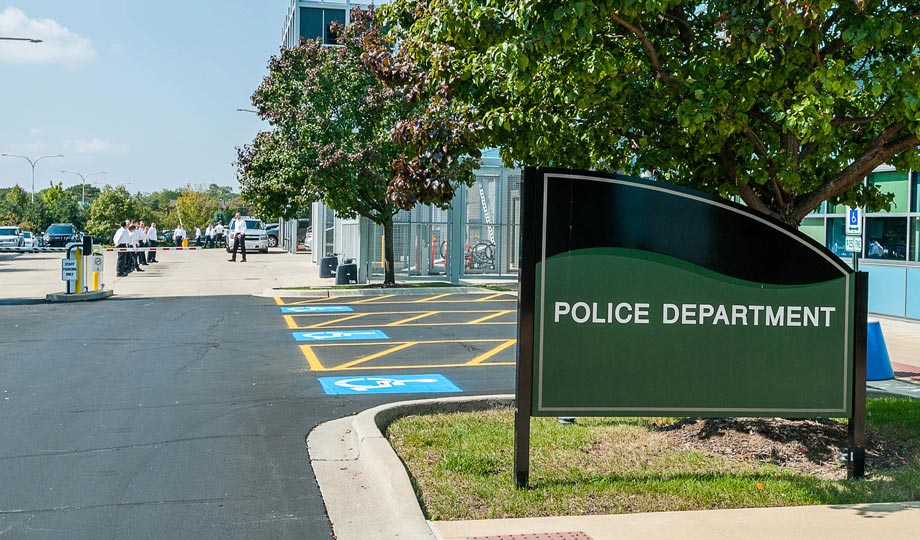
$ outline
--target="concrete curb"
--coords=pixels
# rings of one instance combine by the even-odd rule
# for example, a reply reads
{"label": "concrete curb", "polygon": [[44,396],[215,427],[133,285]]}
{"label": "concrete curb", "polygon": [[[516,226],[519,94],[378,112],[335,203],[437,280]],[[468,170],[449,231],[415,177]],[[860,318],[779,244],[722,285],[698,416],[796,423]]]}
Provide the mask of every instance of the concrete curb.
{"label": "concrete curb", "polygon": [[110,289],[103,289],[103,290],[88,292],[80,294],[69,293],[50,293],[46,295],[46,301],[51,302],[71,302],[94,301],[110,297],[114,295],[114,291]]}
{"label": "concrete curb", "polygon": [[386,404],[362,412],[355,416],[343,418],[320,424],[307,437],[308,452],[337,540],[361,540],[369,538],[419,540],[433,540],[437,538],[426,521],[405,467],[383,434],[389,424],[397,418],[408,415],[450,412],[469,412],[513,405],[514,395],[476,396],[408,401]]}

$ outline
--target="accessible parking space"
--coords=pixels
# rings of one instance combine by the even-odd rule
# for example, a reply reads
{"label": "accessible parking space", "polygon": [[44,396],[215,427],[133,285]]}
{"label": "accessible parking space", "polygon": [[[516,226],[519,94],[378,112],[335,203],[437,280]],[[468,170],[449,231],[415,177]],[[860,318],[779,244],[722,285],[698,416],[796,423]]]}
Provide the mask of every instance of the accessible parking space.
{"label": "accessible parking space", "polygon": [[[319,372],[506,366],[514,365],[517,297],[506,293],[448,294],[422,296],[386,295],[371,297],[338,297],[304,300],[276,299],[284,321],[298,345],[309,370]],[[419,384],[414,382],[409,384],[394,384],[394,390],[405,391]]]}

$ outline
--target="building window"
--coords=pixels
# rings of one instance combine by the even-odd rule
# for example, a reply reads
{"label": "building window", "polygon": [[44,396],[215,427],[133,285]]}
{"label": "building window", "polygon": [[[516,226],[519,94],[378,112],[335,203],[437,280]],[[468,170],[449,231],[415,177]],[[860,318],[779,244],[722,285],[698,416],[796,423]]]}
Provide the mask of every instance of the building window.
{"label": "building window", "polygon": [[865,235],[866,245],[864,249],[866,256],[871,259],[906,260],[906,253],[907,219],[898,217],[870,217],[865,220]]}
{"label": "building window", "polygon": [[910,208],[909,203],[909,173],[902,171],[875,172],[868,176],[868,182],[870,186],[877,186],[881,192],[894,195],[891,212],[908,212]]}
{"label": "building window", "polygon": [[345,10],[329,9],[324,9],[324,22],[326,31],[324,44],[330,45],[338,43],[338,34],[333,29],[335,23],[345,26]]}
{"label": "building window", "polygon": [[920,212],[920,194],[917,192],[920,191],[920,174],[916,171],[911,173],[912,180],[911,184],[912,186],[911,195],[912,199],[911,210],[913,212]]}
{"label": "building window", "polygon": [[825,233],[824,220],[821,218],[804,218],[799,228],[800,232],[804,233],[818,242],[822,242],[825,237]]}
{"label": "building window", "polygon": [[845,218],[839,217],[827,218],[826,235],[826,247],[833,252],[839,257],[843,258],[852,256],[852,253],[846,251],[845,246]]}
{"label": "building window", "polygon": [[910,225],[909,229],[910,235],[909,241],[910,251],[910,256],[909,260],[913,262],[920,262],[920,236],[920,218],[916,217],[910,218]]}
{"label": "building window", "polygon": [[323,10],[314,8],[300,8],[300,38],[314,40],[318,38],[322,39],[324,34],[323,27]]}

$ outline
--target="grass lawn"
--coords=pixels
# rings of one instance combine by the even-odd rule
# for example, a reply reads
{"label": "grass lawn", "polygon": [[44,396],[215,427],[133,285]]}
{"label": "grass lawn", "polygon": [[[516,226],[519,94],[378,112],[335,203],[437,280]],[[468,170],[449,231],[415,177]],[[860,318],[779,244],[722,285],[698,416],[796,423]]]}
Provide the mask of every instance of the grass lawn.
{"label": "grass lawn", "polygon": [[[409,470],[425,515],[434,520],[483,519],[518,517],[597,514],[823,504],[842,504],[920,500],[920,400],[884,398],[868,400],[868,437],[879,459],[867,458],[867,479],[847,482],[844,468],[834,461],[824,466],[840,470],[839,479],[826,479],[787,468],[748,453],[731,457],[683,444],[672,435],[679,418],[579,418],[575,425],[559,425],[555,418],[532,418],[530,489],[516,490],[513,484],[513,410],[503,409],[471,413],[440,414],[397,419],[387,430],[388,439]],[[797,442],[803,454],[811,455],[810,439]],[[898,451],[898,459],[883,459],[888,451]],[[846,432],[845,422],[831,428]]]}

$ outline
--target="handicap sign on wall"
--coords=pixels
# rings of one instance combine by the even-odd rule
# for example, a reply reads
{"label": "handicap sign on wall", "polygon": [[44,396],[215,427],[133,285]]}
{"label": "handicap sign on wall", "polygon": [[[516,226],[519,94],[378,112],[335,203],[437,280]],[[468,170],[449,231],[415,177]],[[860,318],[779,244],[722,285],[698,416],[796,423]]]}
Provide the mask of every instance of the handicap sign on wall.
{"label": "handicap sign on wall", "polygon": [[281,312],[285,314],[300,314],[323,313],[332,313],[353,312],[352,308],[348,306],[333,306],[326,305],[322,306],[293,306],[281,307]]}
{"label": "handicap sign on wall", "polygon": [[294,339],[299,342],[320,342],[335,341],[358,340],[386,340],[391,338],[381,330],[352,330],[350,331],[331,331],[309,332],[292,332]]}
{"label": "handicap sign on wall", "polygon": [[445,377],[437,374],[417,374],[413,375],[352,376],[348,377],[322,377],[318,378],[326,395],[385,394],[412,393],[429,393],[462,392],[462,390]]}

